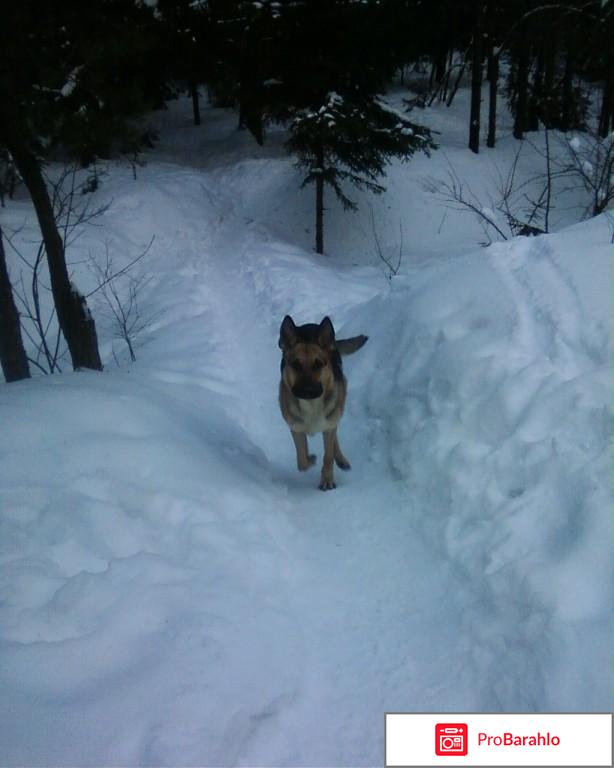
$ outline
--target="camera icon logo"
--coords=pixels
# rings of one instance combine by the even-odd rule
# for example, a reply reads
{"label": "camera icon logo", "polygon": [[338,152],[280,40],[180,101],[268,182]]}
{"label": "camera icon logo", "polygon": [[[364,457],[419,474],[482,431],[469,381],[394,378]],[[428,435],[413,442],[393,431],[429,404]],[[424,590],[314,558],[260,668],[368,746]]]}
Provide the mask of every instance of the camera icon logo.
{"label": "camera icon logo", "polygon": [[468,752],[468,726],[464,723],[439,723],[435,725],[435,754],[439,756],[465,756]]}

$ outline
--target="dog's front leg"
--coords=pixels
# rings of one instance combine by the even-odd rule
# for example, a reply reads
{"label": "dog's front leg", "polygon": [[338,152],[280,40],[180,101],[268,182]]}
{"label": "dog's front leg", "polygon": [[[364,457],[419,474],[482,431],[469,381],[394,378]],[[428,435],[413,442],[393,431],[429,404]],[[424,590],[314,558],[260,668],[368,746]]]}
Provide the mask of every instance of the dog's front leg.
{"label": "dog's front leg", "polygon": [[297,466],[300,471],[305,471],[315,464],[316,456],[312,454],[308,454],[308,446],[306,434],[297,432],[291,430],[291,432],[295,445],[297,457]]}
{"label": "dog's front leg", "polygon": [[334,489],[336,486],[334,480],[334,464],[336,437],[336,428],[323,432],[324,451],[324,455],[319,488],[324,491]]}
{"label": "dog's front leg", "polygon": [[335,437],[334,458],[336,463],[339,468],[345,471],[351,469],[350,463],[347,459],[342,452],[339,444],[338,437]]}

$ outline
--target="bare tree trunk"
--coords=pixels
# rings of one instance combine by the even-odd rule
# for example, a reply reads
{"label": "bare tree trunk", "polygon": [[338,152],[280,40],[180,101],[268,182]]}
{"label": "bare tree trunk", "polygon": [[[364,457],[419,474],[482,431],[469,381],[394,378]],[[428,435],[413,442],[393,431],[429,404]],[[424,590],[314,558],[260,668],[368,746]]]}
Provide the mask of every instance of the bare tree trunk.
{"label": "bare tree trunk", "polygon": [[571,130],[573,98],[573,83],[575,50],[575,42],[572,32],[569,35],[563,80],[562,99],[561,130],[566,131]]}
{"label": "bare tree trunk", "polygon": [[264,145],[264,119],[263,112],[264,99],[261,78],[259,74],[259,61],[245,49],[242,54],[239,70],[239,89],[238,93],[239,109],[239,127],[248,129],[260,146]]}
{"label": "bare tree trunk", "polygon": [[496,138],[497,104],[499,69],[499,57],[493,53],[492,48],[489,54],[489,69],[490,73],[489,86],[489,103],[488,124],[487,147],[491,148],[495,148]]}
{"label": "bare tree trunk", "polygon": [[546,165],[546,195],[544,215],[544,229],[545,233],[549,233],[549,220],[551,208],[552,196],[552,171],[550,147],[549,130],[548,126],[546,124],[545,131]]}
{"label": "bare tree trunk", "polygon": [[201,123],[201,118],[200,109],[198,88],[197,84],[193,81],[191,81],[189,87],[192,101],[193,111],[194,125],[198,127]]}
{"label": "bare tree trunk", "polygon": [[547,128],[559,127],[560,119],[555,108],[556,103],[555,92],[555,85],[556,65],[557,55],[560,43],[558,27],[553,23],[548,25],[545,42],[544,63],[544,76],[543,85],[545,98],[546,102],[542,111],[541,118]]}
{"label": "bare tree trunk", "polygon": [[490,0],[487,4],[486,18],[485,22],[486,26],[488,45],[487,50],[487,76],[489,84],[488,127],[487,139],[486,143],[489,148],[495,148],[496,138],[497,104],[499,73],[499,57],[500,49],[495,52],[495,46],[496,12],[494,0]]}
{"label": "bare tree trunk", "polygon": [[476,0],[475,9],[476,14],[474,28],[473,38],[471,102],[469,136],[469,148],[475,153],[479,153],[480,125],[481,95],[482,81],[482,47],[483,25],[483,4],[484,0]]}
{"label": "bare tree trunk", "polygon": [[316,251],[319,255],[324,253],[323,242],[323,229],[324,207],[324,152],[321,146],[317,151],[317,160],[320,171],[316,178]]}
{"label": "bare tree trunk", "polygon": [[[446,104],[447,107],[450,107],[457,92],[462,78],[466,69],[468,60],[467,53],[463,56],[463,61],[459,68],[458,73],[451,91],[447,99]],[[432,97],[429,103],[429,107],[433,102],[435,97]]]}
{"label": "bare tree trunk", "polygon": [[41,170],[40,163],[28,147],[19,128],[7,120],[0,126],[3,130],[6,142],[21,176],[30,193],[36,212],[46,250],[52,293],[59,323],[68,346],[74,369],[87,368],[97,370],[103,370],[99,353],[95,323],[88,310],[86,300],[71,284],[65,260],[64,245],[57,228],[52,205]]}
{"label": "bare tree trunk", "polygon": [[31,377],[30,376],[29,366],[23,343],[18,312],[14,300],[6,263],[2,231],[0,227],[0,363],[7,383]]}
{"label": "bare tree trunk", "polygon": [[446,69],[446,62],[448,53],[445,47],[440,49],[437,55],[436,61],[436,65],[435,78],[437,83],[441,84],[445,75]]}
{"label": "bare tree trunk", "polygon": [[614,130],[614,77],[610,71],[604,84],[603,90],[598,132],[600,137],[605,138],[608,136],[610,129],[610,124]]}
{"label": "bare tree trunk", "polygon": [[516,139],[523,139],[527,124],[528,98],[528,85],[529,55],[526,29],[523,27],[520,31],[520,47],[518,59],[518,68],[516,88],[517,92],[516,109],[513,130],[513,134]]}
{"label": "bare tree trunk", "polygon": [[544,90],[543,86],[544,74],[544,59],[543,50],[540,50],[536,58],[536,64],[528,107],[528,127],[530,131],[535,131],[539,130],[539,121],[543,118],[544,98]]}
{"label": "bare tree trunk", "polygon": [[323,216],[324,208],[323,204],[324,196],[324,180],[319,176],[316,180],[316,251],[319,255],[324,253],[323,244]]}
{"label": "bare tree trunk", "polygon": [[429,84],[428,89],[430,93],[433,89],[434,81],[435,67],[435,63],[434,59],[432,59],[431,64],[431,69],[429,79]]}

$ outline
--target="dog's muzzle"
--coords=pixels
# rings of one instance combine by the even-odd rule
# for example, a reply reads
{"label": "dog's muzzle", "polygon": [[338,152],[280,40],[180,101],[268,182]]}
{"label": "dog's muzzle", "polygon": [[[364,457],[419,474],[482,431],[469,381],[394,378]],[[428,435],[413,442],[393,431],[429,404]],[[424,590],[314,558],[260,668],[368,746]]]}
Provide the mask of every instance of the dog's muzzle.
{"label": "dog's muzzle", "polygon": [[298,385],[292,388],[293,395],[299,399],[310,400],[319,398],[323,393],[323,387],[319,382],[314,384],[306,385]]}

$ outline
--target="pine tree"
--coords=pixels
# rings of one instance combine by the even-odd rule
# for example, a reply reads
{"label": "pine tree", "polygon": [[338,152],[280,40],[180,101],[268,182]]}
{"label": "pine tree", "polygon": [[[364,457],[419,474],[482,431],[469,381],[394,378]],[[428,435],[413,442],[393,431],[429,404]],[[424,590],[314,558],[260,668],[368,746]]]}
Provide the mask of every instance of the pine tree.
{"label": "pine tree", "polygon": [[291,125],[291,135],[287,148],[298,156],[297,165],[304,173],[303,186],[313,183],[316,189],[316,252],[322,254],[324,250],[323,234],[324,192],[326,186],[330,186],[347,210],[356,210],[356,204],[345,194],[344,185],[348,183],[359,189],[366,189],[377,194],[385,189],[378,181],[391,157],[409,158],[416,151],[429,152],[435,145],[428,129],[411,123],[404,115],[388,107],[378,99],[349,100],[332,91],[319,109],[303,111],[296,115]]}
{"label": "pine tree", "polygon": [[[405,4],[399,0],[289,0],[282,2],[263,1],[256,3],[235,3],[235,28],[241,34],[233,38],[241,41],[237,89],[243,122],[259,141],[263,141],[265,122],[274,121],[289,125],[288,151],[297,155],[297,164],[305,172],[303,184],[315,183],[316,193],[316,251],[323,253],[324,189],[331,186],[346,208],[355,207],[343,189],[346,183],[375,192],[384,191],[378,180],[391,156],[409,157],[417,149],[428,150],[434,146],[428,130],[414,125],[404,116],[387,109],[377,97],[399,66],[402,48],[398,30],[393,33],[395,11]],[[229,0],[218,1],[228,12]]]}

